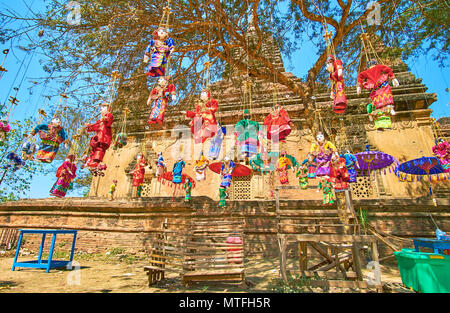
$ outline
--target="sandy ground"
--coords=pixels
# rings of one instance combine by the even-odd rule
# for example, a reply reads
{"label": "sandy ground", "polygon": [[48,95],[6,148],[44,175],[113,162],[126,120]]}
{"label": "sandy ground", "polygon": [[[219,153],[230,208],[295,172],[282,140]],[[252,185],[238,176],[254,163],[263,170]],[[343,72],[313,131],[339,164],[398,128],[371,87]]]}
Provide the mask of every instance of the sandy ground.
{"label": "sandy ground", "polygon": [[[246,262],[246,277],[250,283],[247,288],[236,285],[211,283],[205,284],[196,284],[186,288],[182,284],[178,274],[168,274],[165,280],[151,287],[148,286],[147,276],[143,269],[148,263],[144,255],[110,254],[76,254],[73,260],[79,263],[79,270],[53,269],[47,274],[45,270],[25,268],[17,268],[12,272],[11,267],[14,259],[11,251],[0,255],[0,293],[50,293],[55,292],[62,293],[154,293],[163,292],[167,293],[184,292],[272,292],[270,286],[278,276],[278,258],[249,258]],[[401,280],[395,259],[384,263],[381,265],[382,281],[387,284],[389,292],[408,292],[408,290],[401,286]],[[323,290],[319,288],[305,291],[309,292],[366,292],[358,290]],[[20,256],[19,260],[23,261],[37,259],[34,254]],[[288,268],[295,268],[295,260],[290,260]],[[63,254],[55,259],[65,259]],[[369,272],[364,270],[365,275]]]}

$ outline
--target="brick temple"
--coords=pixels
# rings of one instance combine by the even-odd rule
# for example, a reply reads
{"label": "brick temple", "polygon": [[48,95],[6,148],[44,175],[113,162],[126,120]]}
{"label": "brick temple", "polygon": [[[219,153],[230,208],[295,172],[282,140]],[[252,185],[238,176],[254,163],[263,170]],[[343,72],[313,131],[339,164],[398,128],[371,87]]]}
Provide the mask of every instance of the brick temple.
{"label": "brick temple", "polygon": [[[129,250],[141,250],[149,244],[149,235],[160,230],[162,220],[168,218],[172,223],[183,222],[196,214],[203,217],[241,216],[245,218],[246,254],[278,255],[275,201],[270,194],[270,176],[254,172],[251,176],[234,179],[230,190],[227,211],[222,213],[217,210],[219,175],[208,170],[206,180],[198,183],[192,193],[193,199],[189,204],[182,201],[185,192],[178,194],[179,200],[171,202],[172,190],[155,179],[155,167],[146,169],[142,198],[137,198],[131,184],[137,154],[143,152],[151,165],[155,164],[157,152],[162,152],[168,169],[171,170],[176,157],[181,154],[187,164],[184,172],[194,178],[193,166],[200,154],[202,147],[194,144],[188,122],[180,111],[193,109],[198,95],[181,100],[179,105],[168,107],[163,126],[153,125],[146,128],[150,108],[145,105],[148,95],[146,78],[141,74],[141,80],[119,86],[117,99],[113,105],[116,112],[115,132],[120,131],[121,109],[126,106],[131,110],[127,123],[128,145],[118,150],[109,149],[104,160],[108,166],[104,177],[94,177],[88,198],[79,198],[24,200],[0,204],[0,228],[62,228],[79,230],[77,249],[89,251],[103,251],[113,247],[123,247]],[[427,87],[409,71],[408,66],[398,58],[394,58],[385,64],[391,66],[401,86],[393,89],[396,113],[391,131],[378,132],[367,117],[366,106],[371,101],[367,92],[357,95],[355,86],[346,86],[348,103],[346,115],[339,117],[332,112],[329,85],[318,86],[313,97],[301,98],[282,85],[265,82],[252,78],[252,98],[250,111],[252,119],[261,123],[274,105],[274,90],[277,90],[277,101],[289,114],[296,128],[288,137],[284,148],[300,162],[304,159],[315,139],[316,132],[321,131],[340,149],[348,148],[354,153],[365,150],[366,145],[394,156],[400,162],[424,156],[431,156],[434,139],[430,105],[436,101],[436,95],[427,91]],[[435,227],[428,217],[431,213],[443,231],[450,231],[449,185],[442,183],[434,189],[438,205],[434,206],[426,186],[421,183],[402,182],[392,173],[376,172],[373,177],[360,177],[351,187],[354,207],[367,210],[370,220],[379,230],[393,235],[407,237],[434,237]],[[242,88],[244,72],[230,72],[211,85],[211,95],[220,102],[216,116],[218,121],[227,127],[227,133],[221,151],[221,158],[226,153],[234,156],[238,162],[244,163],[234,151],[234,126],[243,116],[243,109],[249,106]],[[292,216],[301,219],[318,219],[335,214],[336,206],[323,208],[321,194],[316,191],[317,182],[312,181],[310,190],[281,190],[280,206]],[[265,51],[271,51],[276,65],[284,74],[301,83],[301,79],[285,71],[280,53],[269,49],[266,43]],[[118,179],[115,202],[107,201],[109,189],[113,179]],[[294,173],[289,171],[290,185],[299,185]],[[441,124],[448,137],[448,119],[441,119]],[[209,151],[209,140],[203,147],[205,152]],[[279,181],[277,174],[272,180],[278,185]]]}

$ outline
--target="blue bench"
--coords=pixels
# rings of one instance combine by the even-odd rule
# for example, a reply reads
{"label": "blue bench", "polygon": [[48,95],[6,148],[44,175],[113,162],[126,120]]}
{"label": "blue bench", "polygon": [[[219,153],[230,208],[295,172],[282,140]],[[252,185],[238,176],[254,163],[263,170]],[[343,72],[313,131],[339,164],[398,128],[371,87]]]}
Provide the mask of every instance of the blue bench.
{"label": "blue bench", "polygon": [[[20,233],[17,247],[12,267],[12,271],[14,271],[16,267],[39,268],[46,269],[47,274],[52,267],[53,268],[65,267],[69,264],[70,269],[73,258],[75,246],[77,231],[75,230],[42,230],[20,229]],[[42,240],[41,238],[40,248],[37,260],[21,262],[17,262],[18,257],[24,234],[42,234]],[[70,261],[52,260],[56,238],[57,234],[72,234],[73,238],[70,257]],[[43,260],[41,259],[45,241],[47,235],[53,235],[52,239],[48,259],[49,260]]]}
{"label": "blue bench", "polygon": [[433,249],[433,252],[439,254],[443,254],[443,250],[448,249],[450,249],[450,241],[448,240],[442,240],[423,238],[413,238],[414,245],[415,249],[416,252],[420,252],[419,247],[424,247]]}

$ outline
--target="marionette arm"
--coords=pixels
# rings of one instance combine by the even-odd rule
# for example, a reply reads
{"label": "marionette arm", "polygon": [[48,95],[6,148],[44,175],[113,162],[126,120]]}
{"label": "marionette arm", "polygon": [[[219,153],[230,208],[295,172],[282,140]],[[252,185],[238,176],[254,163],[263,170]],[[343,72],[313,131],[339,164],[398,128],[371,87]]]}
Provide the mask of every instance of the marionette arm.
{"label": "marionette arm", "polygon": [[147,47],[144,55],[144,59],[143,61],[144,63],[148,63],[152,53],[154,49],[154,42],[152,39],[150,43]]}
{"label": "marionette arm", "polygon": [[155,100],[161,96],[156,88],[153,88],[149,96],[147,101],[147,105],[150,105],[153,100]]}
{"label": "marionette arm", "polygon": [[41,124],[37,126],[36,126],[31,133],[32,137],[33,136],[40,131],[48,131],[48,124]]}

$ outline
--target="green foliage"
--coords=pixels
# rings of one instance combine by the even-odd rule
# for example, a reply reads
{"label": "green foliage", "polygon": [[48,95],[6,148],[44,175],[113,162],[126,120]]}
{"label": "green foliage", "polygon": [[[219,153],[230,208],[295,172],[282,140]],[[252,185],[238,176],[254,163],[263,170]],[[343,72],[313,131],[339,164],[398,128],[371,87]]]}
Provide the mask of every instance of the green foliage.
{"label": "green foliage", "polygon": [[302,275],[297,274],[294,276],[288,273],[287,282],[280,278],[272,279],[268,285],[268,289],[273,292],[284,293],[299,293],[310,292],[309,287],[309,282],[312,280]]}

